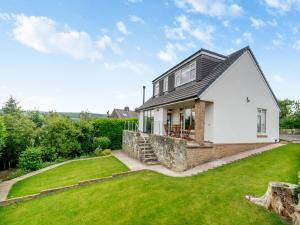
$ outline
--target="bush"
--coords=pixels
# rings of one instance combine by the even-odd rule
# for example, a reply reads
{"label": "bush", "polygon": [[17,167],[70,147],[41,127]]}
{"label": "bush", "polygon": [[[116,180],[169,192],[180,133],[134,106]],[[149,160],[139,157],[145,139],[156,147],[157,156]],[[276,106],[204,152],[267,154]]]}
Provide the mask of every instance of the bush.
{"label": "bush", "polygon": [[36,170],[42,167],[42,162],[43,164],[42,157],[42,152],[40,147],[29,147],[23,152],[21,154],[19,158],[19,166],[21,169],[28,170]]}
{"label": "bush", "polygon": [[103,137],[107,137],[110,139],[111,143],[111,149],[121,149],[122,145],[122,134],[124,127],[124,126],[128,121],[133,122],[137,122],[137,119],[125,119],[105,118],[99,118],[94,120],[93,119],[94,136],[98,137],[102,136]]}
{"label": "bush", "polygon": [[68,158],[78,156],[82,154],[81,147],[78,138],[81,133],[80,129],[76,126],[74,122],[70,119],[68,117],[62,116],[56,113],[52,113],[47,115],[45,120],[45,124],[42,129],[41,138],[41,145],[46,147],[55,149],[59,157]]}
{"label": "bush", "polygon": [[109,154],[111,154],[111,150],[110,149],[106,149],[101,152],[101,156],[111,155]]}
{"label": "bush", "polygon": [[41,147],[41,156],[43,161],[46,162],[52,162],[56,160],[58,156],[58,154],[55,148],[53,147]]}
{"label": "bush", "polygon": [[102,149],[106,149],[109,148],[111,143],[109,138],[105,137],[94,137],[93,140],[93,145],[95,149],[98,148]]}
{"label": "bush", "polygon": [[94,155],[97,156],[101,156],[102,152],[102,149],[100,148],[96,148],[94,152]]}

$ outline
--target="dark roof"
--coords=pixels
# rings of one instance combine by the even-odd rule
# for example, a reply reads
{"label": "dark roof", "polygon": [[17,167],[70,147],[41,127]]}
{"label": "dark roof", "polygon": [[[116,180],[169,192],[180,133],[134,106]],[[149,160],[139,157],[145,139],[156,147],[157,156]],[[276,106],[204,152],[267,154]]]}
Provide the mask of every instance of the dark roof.
{"label": "dark roof", "polygon": [[[156,97],[152,97],[141,106],[137,109],[140,110],[145,109],[157,106],[176,102],[191,99],[196,98],[202,93],[222,74],[245,52],[248,50],[252,55],[256,63],[257,62],[249,46],[241,49],[227,56],[225,60],[222,61],[213,68],[211,72],[199,82],[191,82],[187,84],[177,88],[173,91],[166,94],[162,96]],[[276,101],[277,100],[264,75],[258,64],[257,65],[263,76]]]}
{"label": "dark roof", "polygon": [[226,58],[227,57],[221,54],[217,53],[216,53],[206,49],[201,48],[201,49],[196,52],[187,58],[183,60],[165,72],[153,80],[152,82],[154,82],[161,78],[177,67],[177,66],[182,65],[198,54],[201,52],[205,52],[222,58]]}
{"label": "dark roof", "polygon": [[138,118],[138,114],[137,112],[123,109],[114,109],[111,115],[111,117],[122,118]]}

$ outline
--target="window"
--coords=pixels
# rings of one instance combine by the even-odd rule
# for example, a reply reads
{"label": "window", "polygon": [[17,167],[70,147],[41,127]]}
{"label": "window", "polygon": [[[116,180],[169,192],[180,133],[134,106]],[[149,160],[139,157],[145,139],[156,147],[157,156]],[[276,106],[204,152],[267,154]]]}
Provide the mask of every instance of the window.
{"label": "window", "polygon": [[157,96],[159,93],[159,82],[155,83],[154,95]]}
{"label": "window", "polygon": [[168,77],[167,77],[165,78],[164,79],[164,86],[163,90],[164,92],[168,91]]}
{"label": "window", "polygon": [[143,128],[143,132],[148,133],[153,133],[154,117],[154,111],[152,110],[148,110],[150,111],[144,111],[143,114],[144,118],[143,122],[144,122]]}
{"label": "window", "polygon": [[257,133],[266,133],[266,109],[260,109],[260,107],[257,111]]}
{"label": "window", "polygon": [[194,80],[196,79],[196,63],[194,62],[192,63],[180,70],[175,73],[175,87],[177,87],[184,84]]}

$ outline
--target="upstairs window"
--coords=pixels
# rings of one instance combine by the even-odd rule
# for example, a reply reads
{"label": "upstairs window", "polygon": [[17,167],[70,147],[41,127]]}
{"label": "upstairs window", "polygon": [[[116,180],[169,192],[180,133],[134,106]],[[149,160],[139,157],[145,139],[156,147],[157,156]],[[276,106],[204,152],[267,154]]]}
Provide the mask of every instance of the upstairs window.
{"label": "upstairs window", "polygon": [[159,82],[158,82],[156,83],[155,84],[154,91],[154,95],[157,96],[159,95]]}
{"label": "upstairs window", "polygon": [[168,91],[168,77],[167,77],[165,78],[164,79],[164,86],[163,90],[164,92]]}
{"label": "upstairs window", "polygon": [[266,109],[260,109],[260,107],[257,111],[257,133],[264,133],[262,134],[266,133]]}
{"label": "upstairs window", "polygon": [[196,63],[194,62],[186,66],[180,70],[175,73],[175,87],[177,87],[184,84],[194,80],[196,79]]}

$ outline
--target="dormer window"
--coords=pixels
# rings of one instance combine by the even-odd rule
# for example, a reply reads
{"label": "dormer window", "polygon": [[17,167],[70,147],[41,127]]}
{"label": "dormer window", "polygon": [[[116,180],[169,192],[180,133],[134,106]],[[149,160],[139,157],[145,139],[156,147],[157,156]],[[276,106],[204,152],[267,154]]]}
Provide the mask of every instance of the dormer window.
{"label": "dormer window", "polygon": [[155,84],[154,91],[154,95],[157,96],[159,95],[159,82],[158,82],[156,83]]}
{"label": "dormer window", "polygon": [[186,83],[187,83],[196,79],[196,62],[194,62],[186,66],[180,70],[175,73],[175,87],[177,87]]}
{"label": "dormer window", "polygon": [[168,75],[165,79],[164,77],[164,82],[163,91],[166,92],[168,91]]}

